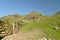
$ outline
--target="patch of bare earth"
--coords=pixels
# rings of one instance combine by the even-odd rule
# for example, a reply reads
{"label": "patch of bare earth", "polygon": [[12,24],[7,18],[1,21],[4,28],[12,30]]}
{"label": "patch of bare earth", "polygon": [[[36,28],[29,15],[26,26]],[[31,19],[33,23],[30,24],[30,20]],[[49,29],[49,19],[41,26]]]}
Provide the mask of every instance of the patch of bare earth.
{"label": "patch of bare earth", "polygon": [[40,40],[41,39],[43,34],[44,34],[42,30],[38,29],[35,29],[25,32],[20,31],[19,33],[8,36],[2,39],[3,40]]}

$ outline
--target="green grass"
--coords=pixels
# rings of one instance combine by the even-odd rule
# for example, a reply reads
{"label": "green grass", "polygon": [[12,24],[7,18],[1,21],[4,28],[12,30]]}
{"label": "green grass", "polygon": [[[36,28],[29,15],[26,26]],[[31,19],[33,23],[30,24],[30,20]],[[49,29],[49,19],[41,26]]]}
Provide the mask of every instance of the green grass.
{"label": "green grass", "polygon": [[33,30],[31,29],[37,28],[42,29],[45,34],[44,36],[46,36],[48,38],[57,39],[55,40],[60,40],[60,32],[52,28],[52,26],[50,22],[48,21],[50,20],[46,20],[41,22],[36,22],[28,23],[28,24],[23,26],[22,29],[24,31]]}

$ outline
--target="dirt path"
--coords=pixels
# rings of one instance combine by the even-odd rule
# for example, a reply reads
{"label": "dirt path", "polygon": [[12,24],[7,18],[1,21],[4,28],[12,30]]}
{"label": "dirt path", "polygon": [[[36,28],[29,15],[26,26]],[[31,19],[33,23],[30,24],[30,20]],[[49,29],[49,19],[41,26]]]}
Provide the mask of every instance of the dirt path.
{"label": "dirt path", "polygon": [[14,34],[6,37],[1,40],[35,40],[40,39],[44,36],[41,36],[44,34],[42,30],[38,29],[35,29],[25,32],[20,31],[18,34]]}

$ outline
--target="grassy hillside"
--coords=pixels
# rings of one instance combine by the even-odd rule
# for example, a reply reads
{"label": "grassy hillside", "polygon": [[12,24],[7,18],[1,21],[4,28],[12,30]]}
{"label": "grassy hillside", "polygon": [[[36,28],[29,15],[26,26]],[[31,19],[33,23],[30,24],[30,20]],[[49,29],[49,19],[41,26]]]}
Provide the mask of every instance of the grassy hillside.
{"label": "grassy hillside", "polygon": [[[48,39],[51,38],[52,40],[55,39],[55,40],[60,40],[60,16],[59,16],[60,12],[57,12],[55,15],[52,16],[46,16],[39,13],[38,12],[32,12],[33,13],[23,16],[17,14],[14,15],[9,15],[1,18],[1,20],[3,20],[3,22],[2,23],[0,22],[1,25],[0,25],[0,32],[3,32],[3,30],[5,30],[5,32],[8,31],[7,34],[11,33],[12,30],[11,30],[13,22],[15,22],[15,20],[17,20],[16,24],[17,23],[16,25],[18,25],[19,28],[19,30],[25,31],[25,32],[33,29],[36,29],[37,28],[41,30],[44,32],[44,35],[43,36],[45,36]],[[1,28],[3,24],[4,25],[3,28]],[[5,24],[4,22],[6,22]],[[4,28],[4,29],[3,28]],[[3,30],[2,29],[3,29]]]}
{"label": "grassy hillside", "polygon": [[41,22],[37,23],[37,22],[30,23],[22,27],[22,30],[25,31],[31,30],[35,28],[42,29],[44,31],[45,35],[44,36],[48,38],[57,39],[55,40],[59,39],[58,40],[60,39],[60,31],[53,29],[51,24],[45,21]]}

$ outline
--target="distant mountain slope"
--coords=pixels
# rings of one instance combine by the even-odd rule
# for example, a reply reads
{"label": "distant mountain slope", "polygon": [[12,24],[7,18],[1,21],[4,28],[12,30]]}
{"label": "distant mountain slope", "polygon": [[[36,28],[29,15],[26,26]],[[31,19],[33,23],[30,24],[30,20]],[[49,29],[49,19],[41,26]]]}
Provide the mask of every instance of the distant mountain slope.
{"label": "distant mountain slope", "polygon": [[31,12],[31,13],[25,16],[25,19],[32,21],[38,22],[39,21],[43,20],[45,17],[43,14],[36,12]]}
{"label": "distant mountain slope", "polygon": [[56,15],[60,15],[60,11],[59,11],[54,14]]}

